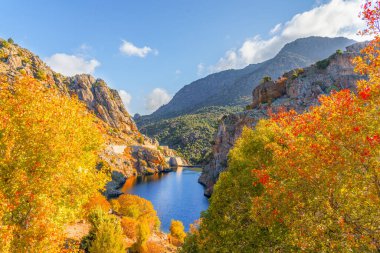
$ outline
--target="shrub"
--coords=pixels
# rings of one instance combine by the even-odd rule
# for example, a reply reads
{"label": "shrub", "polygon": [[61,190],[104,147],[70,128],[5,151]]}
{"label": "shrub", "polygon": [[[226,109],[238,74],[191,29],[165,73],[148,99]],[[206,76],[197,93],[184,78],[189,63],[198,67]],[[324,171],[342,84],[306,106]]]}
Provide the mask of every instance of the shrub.
{"label": "shrub", "polygon": [[322,70],[326,69],[329,65],[330,64],[330,60],[329,59],[325,59],[325,60],[318,61],[316,64],[317,68]]}
{"label": "shrub", "polygon": [[144,136],[139,136],[137,140],[139,142],[137,143],[144,144],[145,140]]}
{"label": "shrub", "polygon": [[14,44],[14,40],[12,38],[8,38],[7,42],[11,44]]}
{"label": "shrub", "polygon": [[36,73],[35,76],[38,80],[42,80],[42,81],[47,79],[47,75],[46,74],[43,70],[39,69]]}
{"label": "shrub", "polygon": [[264,76],[261,81],[261,83],[263,83],[267,82],[272,81],[272,78],[269,76]]}
{"label": "shrub", "polygon": [[91,214],[91,222],[93,225],[93,231],[89,232],[93,234],[93,239],[90,243],[88,250],[91,253],[105,253],[103,252],[112,253],[125,253],[125,246],[123,242],[124,239],[120,222],[116,216],[110,215],[106,213],[101,209],[95,209]]}
{"label": "shrub", "polygon": [[341,49],[337,49],[339,50],[336,50],[336,54],[341,55],[343,54],[343,51]]}
{"label": "shrub", "polygon": [[0,42],[0,45],[5,48],[9,48],[10,47],[10,43],[4,40]]}

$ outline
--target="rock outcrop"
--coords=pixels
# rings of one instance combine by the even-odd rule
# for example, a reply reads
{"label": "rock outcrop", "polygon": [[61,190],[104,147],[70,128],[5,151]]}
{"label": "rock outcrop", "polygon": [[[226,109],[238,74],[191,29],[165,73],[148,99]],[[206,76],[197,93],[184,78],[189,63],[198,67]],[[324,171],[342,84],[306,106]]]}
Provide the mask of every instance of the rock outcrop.
{"label": "rock outcrop", "polygon": [[245,126],[253,128],[260,119],[269,117],[268,111],[276,112],[283,109],[288,110],[292,109],[298,112],[302,112],[306,110],[311,106],[318,104],[318,97],[323,94],[328,94],[333,90],[349,89],[355,90],[357,80],[364,78],[354,72],[354,67],[352,63],[352,59],[359,54],[365,43],[357,43],[346,48],[345,52],[338,51],[330,57],[304,69],[296,69],[286,73],[276,81],[267,80],[258,85],[252,92],[253,97],[252,102],[248,109],[244,112],[227,116],[223,118],[218,128],[213,149],[213,154],[211,159],[204,169],[198,181],[206,187],[205,196],[211,196],[213,187],[219,176],[227,167],[227,158],[229,151],[233,146],[236,140],[240,137],[242,130]]}
{"label": "rock outcrop", "polygon": [[68,96],[75,96],[85,104],[89,111],[93,112],[99,119],[98,123],[103,131],[107,146],[99,156],[99,166],[109,166],[112,171],[112,181],[107,186],[107,192],[111,198],[121,193],[116,190],[125,180],[125,178],[134,175],[155,173],[169,167],[167,160],[172,156],[176,156],[176,152],[167,148],[161,148],[158,142],[143,135],[139,132],[134,121],[125,108],[117,91],[108,87],[105,81],[97,79],[90,75],[84,74],[67,77],[55,72],[43,62],[40,58],[29,51],[15,44],[0,39],[0,74],[6,75],[10,81],[19,76],[26,75],[34,77],[49,87],[58,89],[64,94]]}

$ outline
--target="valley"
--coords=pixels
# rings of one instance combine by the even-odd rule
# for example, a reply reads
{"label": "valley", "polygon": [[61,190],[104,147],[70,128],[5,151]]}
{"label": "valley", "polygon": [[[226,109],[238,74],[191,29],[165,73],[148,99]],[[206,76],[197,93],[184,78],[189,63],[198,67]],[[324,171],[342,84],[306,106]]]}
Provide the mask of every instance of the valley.
{"label": "valley", "polygon": [[[353,0],[306,1],[292,9],[281,1],[251,3],[239,1],[232,3],[170,3],[136,3],[119,1],[105,5],[95,1],[88,5],[82,3],[41,5],[40,16],[25,22],[25,6],[18,4],[19,12],[3,12],[13,23],[17,38],[0,38],[0,252],[61,253],[186,253],[327,252],[380,252],[380,1],[363,0],[362,6]],[[58,8],[65,18],[45,23],[31,32],[22,29],[41,22],[52,8]],[[29,36],[40,33],[45,32],[41,45],[32,44]],[[253,37],[244,37],[248,28],[258,33]],[[133,37],[135,42],[119,37],[118,48],[116,36]],[[66,52],[55,49],[59,44]]]}

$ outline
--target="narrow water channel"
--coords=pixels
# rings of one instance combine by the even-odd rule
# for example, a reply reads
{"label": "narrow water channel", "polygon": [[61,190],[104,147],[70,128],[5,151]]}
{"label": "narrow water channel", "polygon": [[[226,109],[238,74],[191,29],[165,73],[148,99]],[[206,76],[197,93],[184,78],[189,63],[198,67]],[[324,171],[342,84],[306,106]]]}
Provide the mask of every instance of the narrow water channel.
{"label": "narrow water channel", "polygon": [[136,177],[128,178],[121,191],[131,194],[137,195],[146,199],[152,202],[156,211],[161,221],[161,228],[164,232],[168,232],[169,230],[171,219],[179,220],[183,222],[186,230],[189,230],[189,225],[199,218],[202,211],[206,210],[209,204],[207,199],[203,194],[203,187],[197,182],[200,172],[196,170],[188,168],[178,168],[177,170],[169,173],[140,177]]}

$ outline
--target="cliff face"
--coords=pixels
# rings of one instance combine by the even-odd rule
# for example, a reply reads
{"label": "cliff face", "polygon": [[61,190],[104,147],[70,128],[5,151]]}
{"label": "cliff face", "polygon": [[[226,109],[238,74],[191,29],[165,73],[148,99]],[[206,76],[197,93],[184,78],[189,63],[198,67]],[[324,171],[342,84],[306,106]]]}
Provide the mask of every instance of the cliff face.
{"label": "cliff face", "polygon": [[351,62],[352,58],[359,55],[360,50],[364,47],[365,43],[358,43],[351,46],[347,47],[345,52],[338,52],[326,59],[304,69],[296,69],[286,73],[276,81],[268,80],[259,84],[252,92],[252,102],[248,110],[237,114],[233,114],[223,118],[218,128],[213,149],[213,154],[211,159],[204,169],[199,180],[200,183],[206,186],[205,195],[210,196],[212,193],[213,186],[216,182],[220,173],[227,168],[227,158],[229,150],[232,148],[236,140],[240,137],[242,130],[245,126],[253,128],[260,119],[268,117],[268,111],[276,112],[281,109],[289,110],[293,109],[299,112],[305,111],[311,106],[318,104],[318,97],[323,94],[328,94],[333,90],[349,89],[355,90],[356,81],[363,77],[357,75]]}
{"label": "cliff face", "polygon": [[67,77],[55,72],[43,62],[40,58],[29,51],[16,45],[0,39],[0,74],[6,75],[11,80],[17,76],[26,75],[32,76],[48,86],[59,89],[64,94],[68,96],[76,96],[85,103],[89,111],[93,112],[100,120],[97,123],[101,125],[107,146],[99,156],[102,161],[101,165],[108,165],[115,172],[113,176],[114,181],[117,181],[114,186],[123,183],[124,178],[136,174],[148,174],[158,172],[169,166],[167,161],[176,154],[173,150],[159,147],[159,143],[141,134],[138,130],[135,123],[132,118],[126,110],[117,91],[109,88],[103,80],[97,79],[90,75],[84,74]]}

